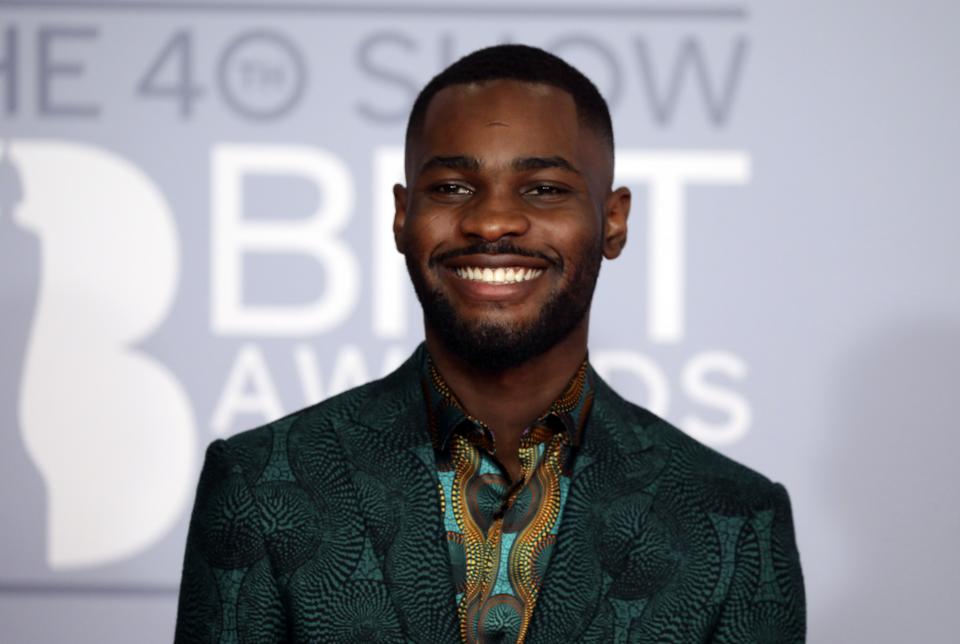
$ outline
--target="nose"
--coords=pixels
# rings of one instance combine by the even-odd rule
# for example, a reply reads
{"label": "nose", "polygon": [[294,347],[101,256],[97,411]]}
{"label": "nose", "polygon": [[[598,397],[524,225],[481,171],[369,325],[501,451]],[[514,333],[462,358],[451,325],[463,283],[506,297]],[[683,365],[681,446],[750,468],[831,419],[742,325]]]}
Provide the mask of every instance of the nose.
{"label": "nose", "polygon": [[530,221],[522,209],[522,204],[517,203],[505,195],[500,196],[490,195],[485,199],[477,200],[472,207],[463,214],[460,224],[462,234],[467,237],[477,238],[487,241],[495,241],[505,236],[520,236],[527,232],[530,226]]}

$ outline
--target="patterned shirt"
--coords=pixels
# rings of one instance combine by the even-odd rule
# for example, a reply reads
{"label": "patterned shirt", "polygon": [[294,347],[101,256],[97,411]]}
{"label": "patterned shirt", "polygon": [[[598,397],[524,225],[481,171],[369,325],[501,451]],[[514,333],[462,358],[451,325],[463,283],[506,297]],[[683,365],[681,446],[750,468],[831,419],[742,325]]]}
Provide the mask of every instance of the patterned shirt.
{"label": "patterned shirt", "polygon": [[594,396],[585,359],[561,395],[521,436],[519,454],[522,475],[512,486],[495,458],[496,444],[492,431],[481,421],[469,415],[427,357],[423,379],[431,436],[437,456],[441,509],[444,518],[460,620],[461,637],[464,642],[523,642],[540,587],[556,539],[569,484],[572,449],[578,447]]}

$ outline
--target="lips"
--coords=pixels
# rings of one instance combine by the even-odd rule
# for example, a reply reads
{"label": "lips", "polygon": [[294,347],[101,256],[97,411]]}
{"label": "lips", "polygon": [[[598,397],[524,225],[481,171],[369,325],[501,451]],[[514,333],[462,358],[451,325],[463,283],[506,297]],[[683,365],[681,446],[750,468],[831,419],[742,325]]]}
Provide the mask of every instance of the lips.
{"label": "lips", "polygon": [[528,268],[520,266],[496,267],[467,266],[453,268],[454,272],[462,279],[491,284],[509,284],[528,281],[540,276],[544,269],[534,268]]}
{"label": "lips", "polygon": [[457,256],[442,263],[453,278],[453,285],[469,300],[507,302],[524,300],[533,290],[541,277],[551,265],[549,261],[540,258],[510,253],[473,253]]}

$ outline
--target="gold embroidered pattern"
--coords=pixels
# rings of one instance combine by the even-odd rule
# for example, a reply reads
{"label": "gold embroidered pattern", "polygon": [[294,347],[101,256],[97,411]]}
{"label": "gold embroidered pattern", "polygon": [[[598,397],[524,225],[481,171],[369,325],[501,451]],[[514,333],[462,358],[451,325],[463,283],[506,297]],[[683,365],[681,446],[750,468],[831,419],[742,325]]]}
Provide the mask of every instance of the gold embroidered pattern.
{"label": "gold embroidered pattern", "polygon": [[568,479],[565,470],[570,448],[578,445],[592,401],[587,362],[583,362],[561,396],[522,434],[518,453],[522,477],[512,486],[495,456],[495,436],[483,422],[467,413],[430,360],[426,361],[423,386],[428,408],[428,421],[436,452],[447,538],[457,596],[462,641],[469,643],[490,641],[524,642],[544,573],[557,536]]}

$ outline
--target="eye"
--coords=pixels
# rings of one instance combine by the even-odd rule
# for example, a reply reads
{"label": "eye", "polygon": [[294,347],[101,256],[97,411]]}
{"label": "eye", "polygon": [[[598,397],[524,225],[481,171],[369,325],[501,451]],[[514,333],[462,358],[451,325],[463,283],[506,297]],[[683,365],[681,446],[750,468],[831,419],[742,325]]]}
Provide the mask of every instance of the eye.
{"label": "eye", "polygon": [[538,184],[527,190],[524,194],[525,196],[540,197],[560,197],[570,192],[570,190],[560,186],[549,184]]}
{"label": "eye", "polygon": [[467,196],[473,193],[471,188],[462,184],[454,183],[440,183],[431,187],[431,192],[444,196]]}

